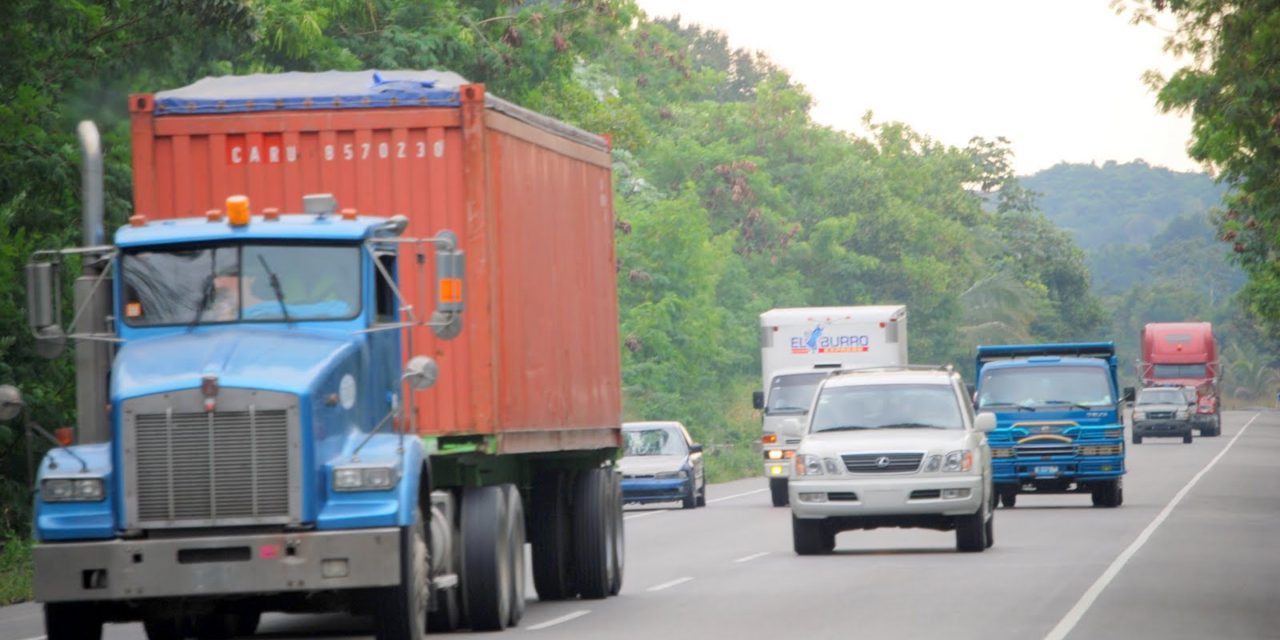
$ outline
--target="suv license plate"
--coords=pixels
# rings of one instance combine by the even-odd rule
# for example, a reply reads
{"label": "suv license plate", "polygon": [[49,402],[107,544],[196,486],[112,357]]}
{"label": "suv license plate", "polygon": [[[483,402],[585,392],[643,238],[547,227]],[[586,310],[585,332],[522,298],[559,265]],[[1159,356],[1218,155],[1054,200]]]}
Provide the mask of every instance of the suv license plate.
{"label": "suv license plate", "polygon": [[1038,466],[1034,467],[1034,474],[1037,476],[1045,476],[1056,477],[1059,471],[1059,467],[1055,465],[1053,466]]}

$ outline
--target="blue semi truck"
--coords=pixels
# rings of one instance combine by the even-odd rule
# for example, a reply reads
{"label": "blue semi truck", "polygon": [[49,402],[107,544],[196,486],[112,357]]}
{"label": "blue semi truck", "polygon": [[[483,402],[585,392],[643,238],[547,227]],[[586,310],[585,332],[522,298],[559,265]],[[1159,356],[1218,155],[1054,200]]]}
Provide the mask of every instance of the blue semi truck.
{"label": "blue semi truck", "polygon": [[987,437],[992,452],[994,483],[1000,502],[1006,507],[1014,507],[1018,493],[1090,493],[1094,507],[1119,507],[1123,501],[1122,478],[1126,471],[1122,405],[1133,398],[1133,388],[1118,389],[1115,349],[1112,342],[978,346],[976,360],[975,408],[979,411],[996,413],[998,428]]}

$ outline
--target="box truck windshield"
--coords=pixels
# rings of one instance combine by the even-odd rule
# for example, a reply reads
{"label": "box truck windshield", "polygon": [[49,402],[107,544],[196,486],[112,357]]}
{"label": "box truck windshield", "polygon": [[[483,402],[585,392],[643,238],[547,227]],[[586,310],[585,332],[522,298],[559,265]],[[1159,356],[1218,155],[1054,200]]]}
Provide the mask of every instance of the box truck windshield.
{"label": "box truck windshield", "polygon": [[773,415],[792,414],[799,415],[808,411],[818,384],[828,375],[825,371],[821,373],[803,373],[775,376],[771,382],[766,409],[767,413]]}

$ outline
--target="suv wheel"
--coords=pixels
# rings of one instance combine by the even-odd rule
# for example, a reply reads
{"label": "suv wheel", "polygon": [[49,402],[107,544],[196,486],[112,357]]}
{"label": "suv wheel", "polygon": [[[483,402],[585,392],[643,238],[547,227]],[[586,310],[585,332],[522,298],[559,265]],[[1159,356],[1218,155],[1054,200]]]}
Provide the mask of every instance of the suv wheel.
{"label": "suv wheel", "polygon": [[793,514],[792,518],[793,540],[794,551],[798,555],[814,555],[830,553],[834,548],[835,533],[829,530],[823,520],[810,520],[796,518]]}
{"label": "suv wheel", "polygon": [[956,546],[958,551],[965,552],[980,552],[987,548],[986,532],[987,526],[984,510],[980,507],[978,511],[970,515],[956,517]]}

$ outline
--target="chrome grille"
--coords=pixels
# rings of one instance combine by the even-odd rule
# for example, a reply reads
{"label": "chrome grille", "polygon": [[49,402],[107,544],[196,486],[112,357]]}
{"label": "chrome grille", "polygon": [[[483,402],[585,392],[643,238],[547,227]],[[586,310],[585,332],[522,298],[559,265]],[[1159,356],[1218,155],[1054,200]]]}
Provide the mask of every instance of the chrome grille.
{"label": "chrome grille", "polygon": [[842,455],[842,459],[848,471],[858,473],[914,472],[919,469],[924,454],[920,452],[888,452],[886,453],[863,453]]}
{"label": "chrome grille", "polygon": [[126,402],[129,447],[126,451],[127,489],[132,499],[127,502],[130,527],[146,528],[228,526],[285,523],[297,520],[297,457],[296,400],[285,394],[221,390],[216,411],[190,410],[193,401],[203,402],[201,394],[184,392]]}

